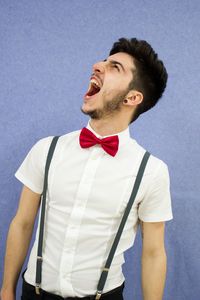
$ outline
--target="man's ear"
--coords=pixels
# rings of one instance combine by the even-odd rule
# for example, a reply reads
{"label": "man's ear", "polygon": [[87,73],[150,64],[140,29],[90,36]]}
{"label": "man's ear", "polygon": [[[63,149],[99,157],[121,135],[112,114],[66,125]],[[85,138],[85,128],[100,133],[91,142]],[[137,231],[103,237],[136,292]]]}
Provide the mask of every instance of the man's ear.
{"label": "man's ear", "polygon": [[126,105],[136,106],[142,102],[144,97],[143,98],[143,94],[140,92],[136,90],[130,90],[125,99],[125,100],[128,100],[123,103],[126,103]]}

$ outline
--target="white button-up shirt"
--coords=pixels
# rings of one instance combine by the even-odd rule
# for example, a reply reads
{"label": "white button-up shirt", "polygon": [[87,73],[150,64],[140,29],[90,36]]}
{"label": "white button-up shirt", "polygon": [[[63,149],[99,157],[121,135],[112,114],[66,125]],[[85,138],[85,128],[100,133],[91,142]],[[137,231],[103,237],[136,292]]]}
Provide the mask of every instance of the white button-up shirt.
{"label": "white button-up shirt", "polygon": [[[43,251],[42,280],[42,289],[59,295],[63,297],[82,297],[95,294],[100,274],[106,260],[125,208],[130,197],[139,166],[145,151],[135,140],[130,137],[129,128],[117,134],[119,138],[119,149],[115,157],[110,156],[98,145],[83,150],[79,144],[79,138],[80,130],[63,135],[59,138],[51,164],[49,173],[45,229]],[[149,160],[137,195],[110,268],[104,292],[111,290],[122,284],[124,280],[121,267],[124,262],[124,251],[133,245],[138,225],[138,218],[146,222],[166,221],[172,219],[168,169],[164,162],[151,155]],[[15,175],[22,183],[37,193],[42,193],[44,176],[45,163],[48,150],[52,137],[48,137],[38,141],[33,147],[28,154]],[[38,239],[38,229],[36,237],[30,256],[27,270],[25,274],[25,279],[29,284],[35,285],[36,258]],[[96,136],[102,138],[91,128],[89,122],[87,128],[91,130]]]}

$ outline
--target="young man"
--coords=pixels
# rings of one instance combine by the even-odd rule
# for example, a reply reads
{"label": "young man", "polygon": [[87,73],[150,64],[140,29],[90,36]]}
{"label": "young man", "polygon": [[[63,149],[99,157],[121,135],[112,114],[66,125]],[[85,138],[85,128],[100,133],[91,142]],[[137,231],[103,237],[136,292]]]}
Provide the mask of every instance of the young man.
{"label": "young man", "polygon": [[[34,286],[35,281],[38,232],[31,253],[27,269],[24,275],[22,299],[95,299],[97,284],[125,208],[130,196],[140,163],[145,151],[129,134],[129,125],[142,113],[148,110],[156,104],[165,89],[167,80],[167,73],[162,61],[158,60],[157,55],[148,43],[134,38],[130,40],[123,38],[114,44],[107,59],[98,63],[94,64],[88,90],[85,96],[81,110],[90,117],[87,128],[61,136],[58,141],[50,168],[48,180],[48,189],[43,250],[41,296],[36,295]],[[124,261],[123,252],[133,245],[139,222],[141,226],[143,243],[142,254],[142,287],[144,300],[161,300],[163,295],[166,273],[166,255],[164,241],[164,231],[165,221],[172,219],[168,169],[164,162],[151,155],[147,164],[140,188],[135,200],[111,265],[101,299],[122,300],[124,278],[121,268]],[[28,249],[43,187],[45,163],[52,137],[47,137],[37,142],[31,150],[16,173],[16,177],[24,184],[17,213],[10,226],[7,243],[4,278],[1,293],[1,300],[14,300],[17,281]],[[111,140],[111,145],[106,141]]]}

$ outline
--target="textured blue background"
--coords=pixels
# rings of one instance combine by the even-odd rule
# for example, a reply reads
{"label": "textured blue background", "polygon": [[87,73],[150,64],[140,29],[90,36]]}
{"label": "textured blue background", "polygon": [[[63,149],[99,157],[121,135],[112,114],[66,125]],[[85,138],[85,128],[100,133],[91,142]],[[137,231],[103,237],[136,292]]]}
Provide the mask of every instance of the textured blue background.
{"label": "textured blue background", "polygon": [[[168,164],[171,177],[171,185],[174,219],[166,225],[166,245],[168,257],[168,269],[164,300],[200,300],[200,275],[200,207],[199,203],[200,187],[200,161],[199,157],[200,141],[200,96],[199,89],[200,77],[199,73],[200,67],[199,53],[200,41],[200,4],[198,0],[157,1],[115,0],[111,1],[67,0],[36,0],[32,1],[8,0],[0,3],[0,157],[0,282],[2,278],[3,260],[7,230],[11,219],[15,213],[21,186],[14,177],[14,173],[33,144],[39,139],[46,136],[66,133],[81,128],[89,119],[80,112],[83,96],[87,88],[92,64],[97,61],[106,57],[113,42],[122,36],[143,38],[151,43],[165,63],[169,74],[169,81],[165,95],[156,107],[139,118],[131,127],[131,134],[139,143]],[[126,279],[125,300],[141,300],[140,269],[141,239],[138,233],[134,247],[127,252],[125,269]],[[21,282],[20,280],[18,290],[18,300]]]}

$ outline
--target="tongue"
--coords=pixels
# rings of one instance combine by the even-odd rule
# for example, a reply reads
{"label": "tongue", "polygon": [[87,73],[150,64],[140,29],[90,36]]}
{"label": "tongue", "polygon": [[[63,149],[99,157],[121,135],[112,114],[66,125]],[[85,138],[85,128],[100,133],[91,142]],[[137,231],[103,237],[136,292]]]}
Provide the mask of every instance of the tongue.
{"label": "tongue", "polygon": [[92,84],[89,90],[86,94],[86,96],[92,96],[99,92],[101,90],[99,88],[93,85]]}

